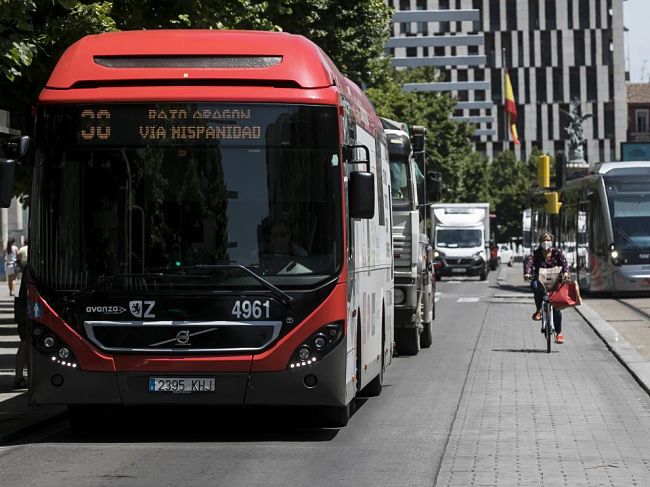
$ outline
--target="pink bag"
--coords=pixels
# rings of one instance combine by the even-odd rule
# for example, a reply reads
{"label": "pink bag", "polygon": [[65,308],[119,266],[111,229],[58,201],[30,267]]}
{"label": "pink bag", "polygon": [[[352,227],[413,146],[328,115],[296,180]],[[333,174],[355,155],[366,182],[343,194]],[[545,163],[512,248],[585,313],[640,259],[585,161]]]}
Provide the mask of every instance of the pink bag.
{"label": "pink bag", "polygon": [[578,284],[574,281],[561,281],[549,293],[549,300],[555,309],[560,310],[568,307],[572,307],[580,305],[582,301]]}

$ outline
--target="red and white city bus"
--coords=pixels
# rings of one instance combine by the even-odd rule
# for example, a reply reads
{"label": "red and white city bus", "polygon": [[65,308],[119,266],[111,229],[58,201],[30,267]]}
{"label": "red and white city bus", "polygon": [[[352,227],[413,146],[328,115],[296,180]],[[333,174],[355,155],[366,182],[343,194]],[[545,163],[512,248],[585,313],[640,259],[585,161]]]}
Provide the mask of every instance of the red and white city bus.
{"label": "red and white city bus", "polygon": [[[65,51],[40,95],[36,126],[30,232],[29,327],[31,344],[29,397],[34,404],[68,404],[74,420],[92,417],[94,405],[186,404],[191,405],[318,405],[331,425],[346,425],[356,393],[378,394],[393,351],[393,287],[390,190],[387,150],[381,124],[363,91],[344,77],[318,46],[301,36],[272,32],[179,30],[106,33],[83,38]],[[3,175],[13,171],[10,161],[3,161]]]}

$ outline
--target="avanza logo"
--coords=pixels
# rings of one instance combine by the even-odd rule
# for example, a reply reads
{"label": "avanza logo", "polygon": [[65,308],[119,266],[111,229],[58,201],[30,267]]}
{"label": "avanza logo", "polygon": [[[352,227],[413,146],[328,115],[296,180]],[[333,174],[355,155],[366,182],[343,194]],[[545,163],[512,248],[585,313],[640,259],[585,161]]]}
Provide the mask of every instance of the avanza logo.
{"label": "avanza logo", "polygon": [[113,314],[120,314],[125,312],[127,309],[120,306],[86,306],[86,313]]}

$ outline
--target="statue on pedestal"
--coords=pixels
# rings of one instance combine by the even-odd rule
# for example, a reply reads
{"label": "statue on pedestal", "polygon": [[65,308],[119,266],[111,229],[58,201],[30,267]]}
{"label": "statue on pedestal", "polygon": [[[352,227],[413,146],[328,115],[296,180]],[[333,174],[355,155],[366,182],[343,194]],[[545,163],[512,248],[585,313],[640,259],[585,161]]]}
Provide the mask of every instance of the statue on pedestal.
{"label": "statue on pedestal", "polygon": [[583,122],[594,116],[591,114],[583,114],[580,106],[580,102],[578,98],[574,98],[570,104],[570,111],[560,110],[569,116],[569,125],[564,128],[569,138],[569,154],[567,166],[572,167],[585,167],[588,165],[585,159],[583,147],[587,141],[583,137]]}

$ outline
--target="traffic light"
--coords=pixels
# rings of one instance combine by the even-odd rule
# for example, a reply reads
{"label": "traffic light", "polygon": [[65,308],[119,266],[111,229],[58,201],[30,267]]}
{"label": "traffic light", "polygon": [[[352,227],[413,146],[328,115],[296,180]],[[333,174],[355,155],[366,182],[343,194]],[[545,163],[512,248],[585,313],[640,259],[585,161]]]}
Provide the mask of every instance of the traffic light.
{"label": "traffic light", "polygon": [[538,186],[544,188],[550,187],[550,157],[547,155],[540,155],[538,159]]}
{"label": "traffic light", "polygon": [[558,192],[545,192],[544,194],[546,201],[546,209],[547,213],[552,214],[559,214],[562,204],[559,200],[559,196]]}

